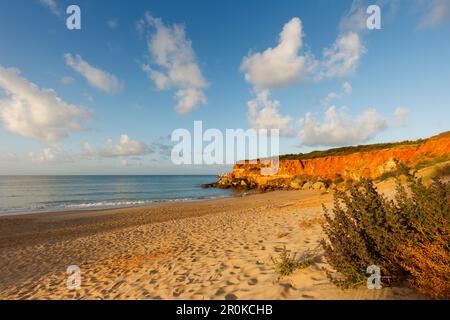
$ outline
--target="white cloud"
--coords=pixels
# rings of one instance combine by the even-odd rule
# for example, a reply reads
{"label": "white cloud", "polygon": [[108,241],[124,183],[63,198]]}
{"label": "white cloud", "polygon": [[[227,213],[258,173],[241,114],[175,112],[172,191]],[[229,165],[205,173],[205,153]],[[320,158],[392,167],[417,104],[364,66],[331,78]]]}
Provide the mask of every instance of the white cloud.
{"label": "white cloud", "polygon": [[111,19],[107,21],[107,26],[112,29],[113,29],[117,28],[119,24],[118,25],[118,20],[116,19]]}
{"label": "white cloud", "polygon": [[61,12],[58,5],[57,4],[56,0],[39,0],[39,2],[50,10],[54,15],[59,16],[61,15]]}
{"label": "white cloud", "polygon": [[[345,77],[351,75],[356,69],[363,55],[367,51],[362,42],[362,35],[368,31],[366,24],[369,16],[366,11],[369,3],[363,0],[354,0],[349,11],[344,15],[339,24],[340,33],[334,43],[328,48],[324,49],[322,59],[316,62],[318,69],[314,79],[319,80],[327,78]],[[375,4],[381,7],[392,7],[393,5],[381,0],[377,0],[369,4]]]}
{"label": "white cloud", "polygon": [[443,23],[447,22],[450,18],[450,0],[431,0],[426,2],[425,10],[425,14],[421,18],[418,24],[418,29],[424,29],[436,26]]}
{"label": "white cloud", "polygon": [[410,111],[406,108],[404,107],[400,107],[396,108],[394,113],[396,121],[399,126],[404,127],[406,124],[406,119],[409,112]]}
{"label": "white cloud", "polygon": [[79,55],[76,55],[74,58],[71,53],[66,53],[64,56],[67,65],[83,76],[91,85],[100,90],[109,93],[117,93],[122,89],[122,85],[116,76],[100,69],[92,66],[87,62]]}
{"label": "white cloud", "polygon": [[75,80],[75,79],[69,76],[63,76],[60,80],[61,83],[65,85],[69,85],[73,83]]}
{"label": "white cloud", "polygon": [[310,146],[336,146],[353,145],[363,143],[373,138],[380,132],[386,129],[388,125],[387,120],[383,118],[373,109],[369,109],[354,117],[350,116],[345,108],[338,110],[333,106],[326,110],[324,122],[320,123],[313,114],[309,113],[298,122],[302,127],[299,135],[303,138],[303,145]]}
{"label": "white cloud", "polygon": [[281,116],[279,113],[279,102],[275,100],[271,100],[268,98],[269,92],[266,90],[258,93],[256,98],[248,102],[248,111],[247,115],[250,126],[254,129],[280,129],[280,134],[292,134],[292,129],[289,128],[289,125],[293,117],[287,116]]}
{"label": "white cloud", "polygon": [[351,94],[353,89],[350,83],[346,81],[346,82],[343,83],[343,90],[344,94],[349,95]]}
{"label": "white cloud", "polygon": [[325,107],[329,106],[330,102],[335,99],[339,97],[339,94],[333,91],[333,92],[328,93],[327,96],[320,101],[320,104]]}
{"label": "white cloud", "polygon": [[[324,49],[322,59],[317,59],[310,53],[300,53],[302,47],[303,29],[301,20],[297,16],[285,24],[279,38],[279,42],[276,47],[267,49],[261,53],[253,53],[244,58],[240,68],[245,74],[245,79],[252,84],[258,97],[248,103],[248,118],[252,127],[260,127],[262,123],[271,128],[273,122],[278,126],[289,124],[291,117],[278,115],[279,104],[268,99],[269,90],[289,84],[300,78],[312,78],[318,81],[327,78],[344,77],[349,75],[355,71],[360,59],[366,50],[361,41],[359,34],[354,31],[347,31],[339,35],[331,47]],[[352,88],[349,83],[345,82],[341,93],[332,92],[322,101],[323,105],[328,106],[330,100],[352,93]],[[162,87],[167,82],[162,76],[155,75],[156,80]],[[352,23],[348,22],[346,28],[350,28]],[[261,98],[263,91],[265,100]]]}
{"label": "white cloud", "polygon": [[28,153],[30,160],[34,163],[44,163],[53,162],[56,160],[56,156],[54,150],[51,148],[45,148],[41,153],[29,152],[29,155]]}
{"label": "white cloud", "polygon": [[127,134],[122,134],[120,138],[118,143],[115,143],[110,139],[107,140],[102,148],[98,151],[93,148],[89,143],[84,143],[84,154],[87,156],[98,157],[103,158],[120,157],[141,156],[146,155],[152,152],[151,148],[150,148],[143,142],[131,139]]}
{"label": "white cloud", "polygon": [[53,143],[67,136],[71,133],[81,131],[81,122],[89,116],[89,113],[82,108],[65,102],[57,96],[55,92],[51,89],[42,89],[20,76],[20,72],[16,69],[8,69],[0,66],[0,87],[6,91],[7,98],[0,101],[0,119],[4,124],[7,130],[25,137],[43,140]]}
{"label": "white cloud", "polygon": [[327,107],[329,106],[331,101],[342,97],[345,95],[349,95],[351,94],[353,89],[350,83],[346,81],[342,84],[342,87],[341,92],[330,92],[326,97],[321,100],[321,105],[325,107]]}
{"label": "white cloud", "polygon": [[[279,43],[276,47],[267,49],[263,52],[250,54],[244,58],[240,68],[245,74],[246,80],[254,86],[258,91],[280,87],[291,83],[300,78],[306,78],[311,76],[316,80],[327,78],[345,77],[353,73],[366,50],[363,44],[359,33],[363,28],[360,21],[365,14],[359,1],[355,1],[349,14],[341,20],[341,27],[342,32],[331,46],[323,50],[323,57],[317,60],[309,51],[301,54],[303,33],[302,21],[296,17],[286,23],[280,35]],[[366,19],[364,17],[364,28]]]}
{"label": "white cloud", "polygon": [[205,104],[207,99],[203,91],[208,85],[197,62],[196,56],[190,40],[186,37],[184,26],[177,24],[170,26],[165,25],[160,18],[156,18],[146,13],[145,18],[137,23],[138,30],[144,33],[147,26],[154,28],[155,32],[149,33],[148,42],[148,49],[153,61],[159,68],[159,71],[148,65],[143,65],[142,70],[147,73],[149,77],[154,83],[158,90],[168,90],[173,88],[177,89],[175,97],[178,101],[176,111],[180,114],[184,114],[194,110],[201,104]]}
{"label": "white cloud", "polygon": [[356,32],[362,32],[367,30],[366,22],[368,17],[366,10],[369,4],[365,1],[359,0],[354,0],[349,11],[347,12],[341,20],[339,25],[339,29],[343,32],[347,32],[351,31]]}
{"label": "white cloud", "polygon": [[360,59],[366,50],[362,43],[359,35],[355,32],[348,32],[350,33],[343,34],[339,36],[331,47],[324,50],[323,59],[320,64],[320,71],[318,75],[318,79],[340,77],[348,76],[354,72],[358,64]]}
{"label": "white cloud", "polygon": [[281,134],[289,135],[293,132],[289,125],[292,119],[290,116],[283,116],[279,114],[280,103],[278,101],[269,99],[269,89],[283,86],[293,82],[299,78],[302,71],[306,71],[306,65],[307,57],[298,54],[302,46],[302,23],[300,19],[296,17],[285,24],[279,38],[279,42],[276,47],[267,49],[261,53],[251,53],[243,59],[240,69],[245,75],[246,80],[253,85],[257,97],[247,103],[248,107],[247,117],[250,125],[253,129],[280,129]]}
{"label": "white cloud", "polygon": [[186,89],[182,89],[177,91],[176,95],[178,99],[178,103],[176,107],[176,112],[180,114],[184,114],[189,112],[195,109],[199,103],[204,104],[206,103],[207,99],[202,90],[194,88],[190,88]]}
{"label": "white cloud", "polygon": [[57,145],[55,144],[50,147],[45,148],[42,152],[29,152],[28,155],[29,158],[33,163],[40,164],[55,162],[64,162],[73,161],[73,160],[72,156],[68,154]]}
{"label": "white cloud", "polygon": [[53,152],[50,148],[46,148],[42,153],[37,154],[33,152],[30,152],[29,155],[30,158],[33,163],[38,163],[51,162],[55,160],[55,156]]}
{"label": "white cloud", "polygon": [[297,16],[284,25],[283,29],[279,37],[279,42],[276,47],[267,49],[263,52],[250,54],[244,58],[240,67],[241,71],[245,73],[246,80],[260,90],[268,89],[282,86],[288,84],[297,79],[305,65],[305,57],[298,54],[302,46],[302,22]]}

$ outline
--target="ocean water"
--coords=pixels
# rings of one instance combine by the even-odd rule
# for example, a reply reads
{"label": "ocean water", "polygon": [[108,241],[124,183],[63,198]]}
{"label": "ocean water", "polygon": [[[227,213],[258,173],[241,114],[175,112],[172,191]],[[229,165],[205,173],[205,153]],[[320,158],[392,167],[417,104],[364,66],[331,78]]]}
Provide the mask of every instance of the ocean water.
{"label": "ocean water", "polygon": [[149,205],[153,204],[183,201],[191,201],[231,196],[232,190],[210,189],[203,189],[199,186],[204,183],[210,183],[218,179],[213,176],[0,176],[0,215],[5,215],[19,213],[98,209]]}

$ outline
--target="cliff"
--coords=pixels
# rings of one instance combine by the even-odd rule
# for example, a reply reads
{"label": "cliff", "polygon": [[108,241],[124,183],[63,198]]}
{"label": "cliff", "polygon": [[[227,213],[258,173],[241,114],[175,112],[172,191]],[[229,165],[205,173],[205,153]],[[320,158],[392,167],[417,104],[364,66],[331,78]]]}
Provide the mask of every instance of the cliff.
{"label": "cliff", "polygon": [[260,162],[251,164],[247,162],[235,164],[232,172],[227,176],[223,177],[216,183],[210,186],[224,188],[231,187],[273,189],[305,189],[309,188],[320,189],[327,189],[333,182],[354,181],[364,178],[376,179],[388,173],[395,172],[401,163],[411,167],[428,162],[449,160],[450,150],[450,131],[427,139],[415,141],[409,141],[397,143],[349,147],[313,152],[308,154],[290,155],[280,157],[278,174],[267,176],[262,176],[260,170],[263,166]]}

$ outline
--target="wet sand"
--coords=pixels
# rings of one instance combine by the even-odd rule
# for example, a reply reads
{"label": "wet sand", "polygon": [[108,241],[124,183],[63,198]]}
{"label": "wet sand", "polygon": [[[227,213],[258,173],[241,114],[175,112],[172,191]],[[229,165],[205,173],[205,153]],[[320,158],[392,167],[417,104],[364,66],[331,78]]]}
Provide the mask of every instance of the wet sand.
{"label": "wet sand", "polygon": [[[249,196],[194,202],[109,210],[31,214],[0,218],[0,299],[422,299],[421,295],[405,287],[370,290],[364,287],[348,290],[341,290],[329,282],[325,272],[329,267],[322,256],[317,263],[303,270],[298,270],[288,277],[278,279],[272,259],[278,257],[283,248],[299,255],[310,249],[317,248],[321,239],[322,203],[329,205],[333,196],[319,191],[279,191]],[[68,276],[66,270],[69,265],[78,265],[81,270],[81,289],[68,289],[66,283]]]}

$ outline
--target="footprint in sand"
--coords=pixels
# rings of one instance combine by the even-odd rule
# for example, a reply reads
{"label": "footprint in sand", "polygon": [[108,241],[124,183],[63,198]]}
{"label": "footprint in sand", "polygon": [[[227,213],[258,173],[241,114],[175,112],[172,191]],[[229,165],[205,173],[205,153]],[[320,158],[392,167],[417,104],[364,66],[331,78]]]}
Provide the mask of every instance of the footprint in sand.
{"label": "footprint in sand", "polygon": [[225,294],[225,292],[224,288],[220,288],[216,291],[215,295],[218,296]]}
{"label": "footprint in sand", "polygon": [[231,294],[228,294],[225,296],[225,300],[236,300],[239,298],[235,295],[230,293]]}
{"label": "footprint in sand", "polygon": [[258,281],[256,278],[252,278],[248,280],[248,284],[251,285],[255,285],[259,282]]}

